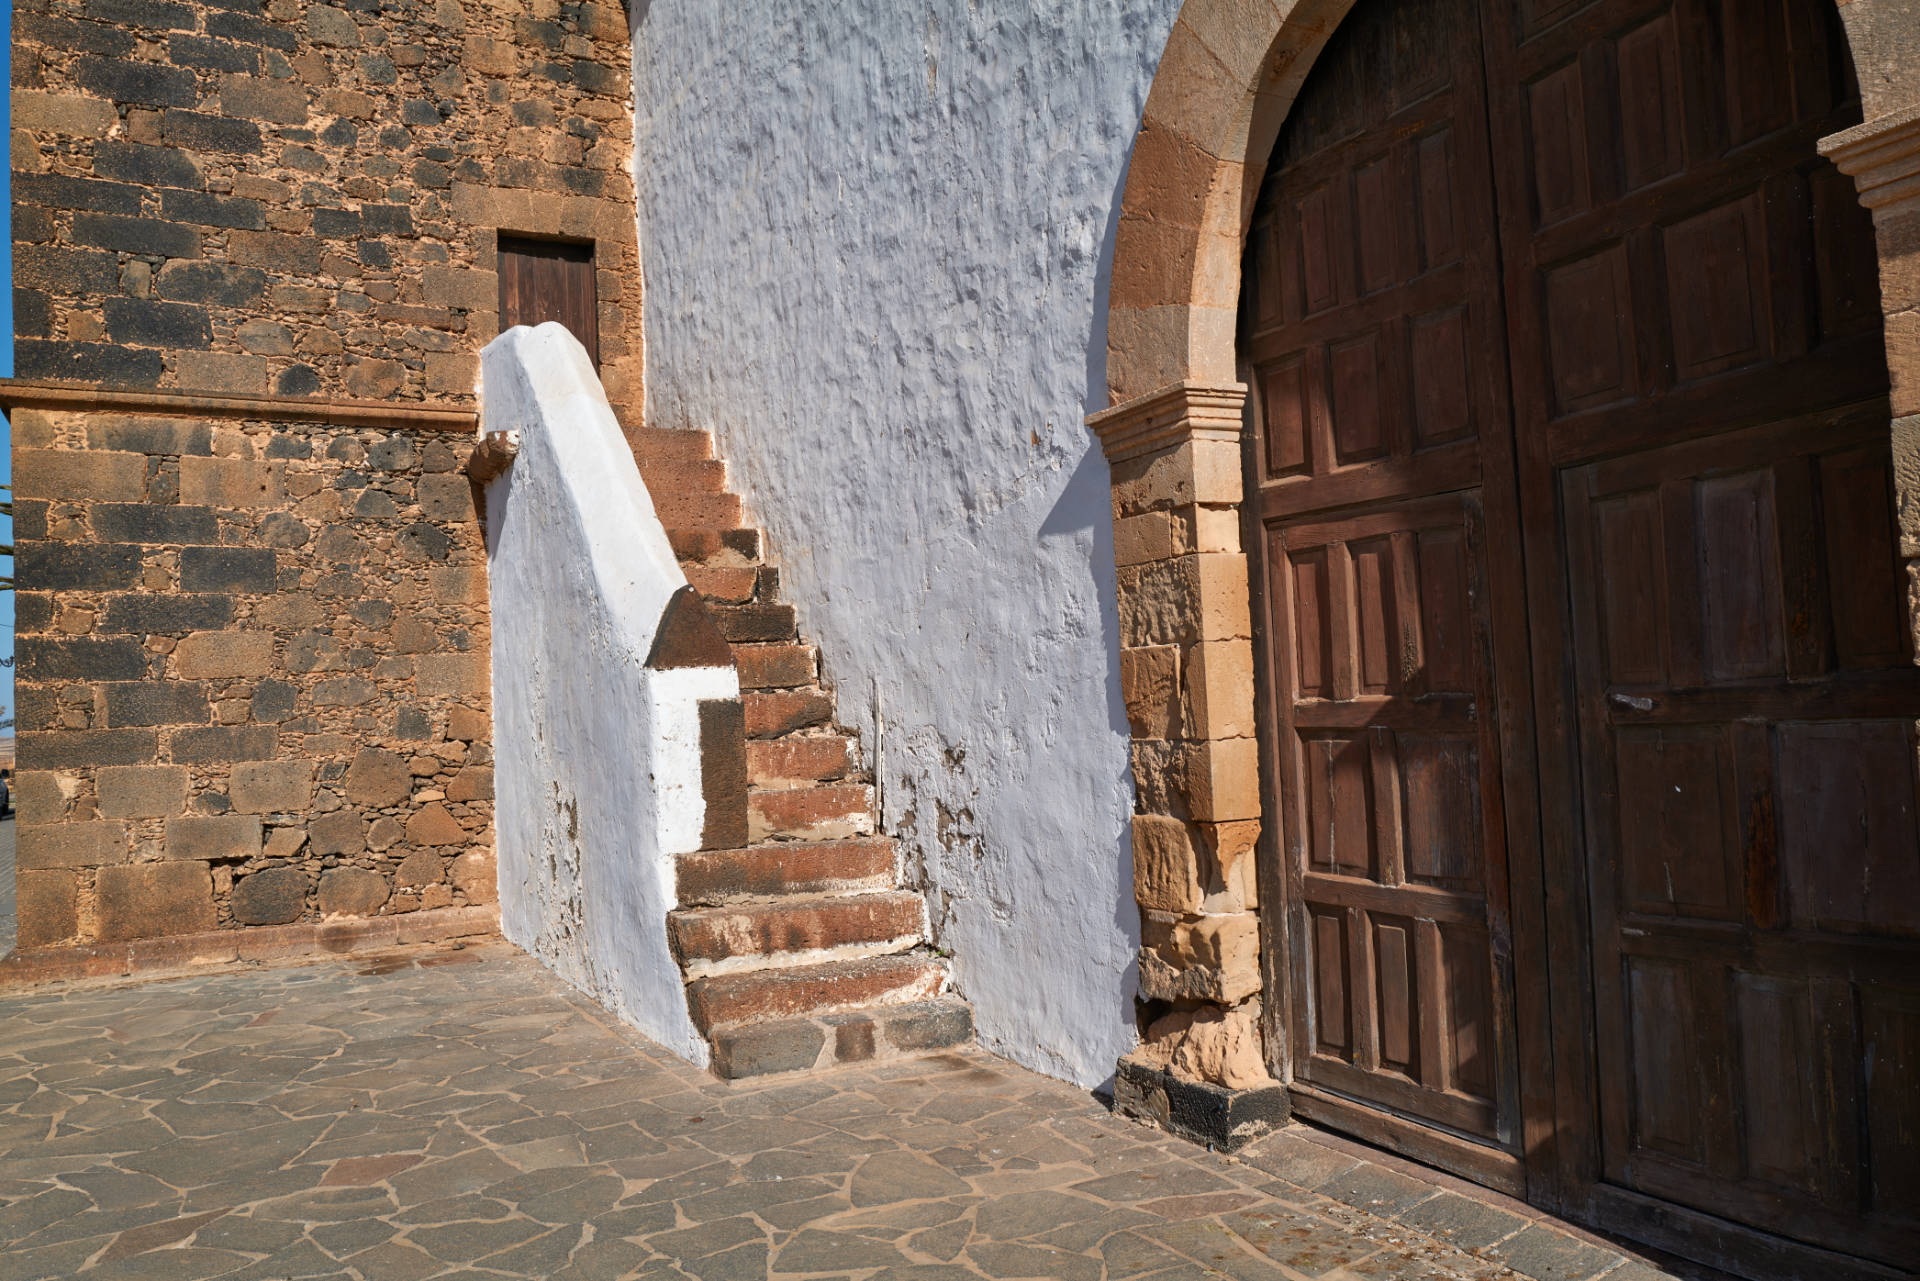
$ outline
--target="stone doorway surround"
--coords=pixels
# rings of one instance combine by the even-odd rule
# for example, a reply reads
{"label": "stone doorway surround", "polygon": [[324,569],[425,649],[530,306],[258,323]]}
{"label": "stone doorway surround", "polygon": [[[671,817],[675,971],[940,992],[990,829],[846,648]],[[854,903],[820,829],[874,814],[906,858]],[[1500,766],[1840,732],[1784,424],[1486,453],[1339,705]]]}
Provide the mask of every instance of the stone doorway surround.
{"label": "stone doorway surround", "polygon": [[[1107,330],[1109,408],[1086,418],[1111,464],[1123,688],[1133,741],[1135,890],[1142,916],[1141,996],[1190,1008],[1151,1024],[1142,1047],[1120,1065],[1121,1107],[1207,1142],[1237,1147],[1284,1116],[1288,1067],[1286,986],[1272,971],[1274,950],[1261,946],[1261,900],[1278,910],[1282,895],[1276,860],[1260,851],[1265,821],[1256,721],[1248,561],[1241,543],[1241,430],[1248,388],[1238,378],[1236,334],[1242,252],[1265,165],[1299,87],[1351,0],[1187,0],[1171,32],[1136,135],[1116,230]],[[1891,436],[1911,618],[1920,621],[1920,99],[1920,0],[1844,0],[1838,5],[1861,86],[1865,123],[1824,140],[1820,151],[1851,177],[1875,220],[1891,390]]]}

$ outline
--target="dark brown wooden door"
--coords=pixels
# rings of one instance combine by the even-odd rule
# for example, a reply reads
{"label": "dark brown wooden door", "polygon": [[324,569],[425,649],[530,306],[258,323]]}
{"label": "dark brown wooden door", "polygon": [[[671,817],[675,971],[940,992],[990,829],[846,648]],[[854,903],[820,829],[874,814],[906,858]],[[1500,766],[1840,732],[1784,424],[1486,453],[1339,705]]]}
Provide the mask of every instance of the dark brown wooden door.
{"label": "dark brown wooden door", "polygon": [[[1831,1263],[1718,1228],[1716,1219],[1886,1263],[1920,1263],[1920,836],[1914,817],[1919,680],[1905,642],[1872,227],[1846,179],[1816,157],[1815,140],[1860,118],[1835,11],[1816,0],[1526,0],[1484,7],[1496,153],[1512,159],[1497,175],[1533,635],[1541,713],[1546,855],[1590,925],[1593,1138],[1582,1138],[1602,1219],[1700,1242],[1730,1266],[1836,1276]],[[1584,1045],[1562,1030],[1555,1063],[1573,1076]]]}
{"label": "dark brown wooden door", "polygon": [[[1525,706],[1526,668],[1499,272],[1478,20],[1472,0],[1360,6],[1335,33],[1295,105],[1261,195],[1250,252],[1244,352],[1254,371],[1258,445],[1250,468],[1260,527],[1272,753],[1288,904],[1293,1079],[1298,1110],[1513,1191],[1521,1190],[1519,1104],[1508,900],[1508,760],[1527,761],[1524,721],[1506,727],[1494,713],[1503,689]],[[1522,810],[1534,788],[1521,774]]]}
{"label": "dark brown wooden door", "polygon": [[[1836,16],[1816,0],[1533,0],[1441,4],[1362,0],[1310,77],[1264,184],[1249,254],[1244,344],[1254,386],[1272,744],[1288,882],[1295,1070],[1309,1112],[1485,1178],[1489,1151],[1523,1151],[1530,1195],[1745,1272],[1841,1276],[1847,1255],[1910,1267],[1920,1256],[1920,823],[1916,801],[1920,684],[1905,640],[1872,229],[1845,179],[1817,158],[1814,142],[1859,118]],[[1458,621],[1441,629],[1426,548],[1450,506],[1459,513]],[[1484,1110],[1456,1107],[1460,1008],[1488,1011]],[[1400,70],[1416,49],[1452,49],[1450,86],[1418,95]],[[1409,770],[1413,725],[1433,737],[1452,699],[1447,769]],[[1434,208],[1453,209],[1454,260],[1428,251]],[[1444,135],[1446,201],[1418,161]],[[1471,966],[1460,912],[1478,908],[1483,951]],[[1429,889],[1412,868],[1459,867],[1473,871]]]}
{"label": "dark brown wooden door", "polygon": [[597,369],[599,364],[597,291],[592,244],[527,239],[501,234],[498,243],[498,269],[501,329],[556,321],[564,325],[582,343]]}

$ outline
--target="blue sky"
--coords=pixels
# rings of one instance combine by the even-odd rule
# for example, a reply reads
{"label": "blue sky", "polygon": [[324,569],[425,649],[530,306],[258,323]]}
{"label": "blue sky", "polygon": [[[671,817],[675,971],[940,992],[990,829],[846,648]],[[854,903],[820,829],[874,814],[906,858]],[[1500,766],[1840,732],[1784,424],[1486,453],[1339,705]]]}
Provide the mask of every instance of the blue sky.
{"label": "blue sky", "polygon": [[[0,244],[7,246],[7,252],[0,256],[0,324],[8,336],[0,345],[0,377],[10,377],[14,374],[10,183],[7,168],[0,168]],[[14,594],[10,591],[0,592],[0,646],[9,660],[14,652]],[[0,702],[5,705],[5,718],[10,722],[14,714],[13,670],[10,665],[0,669]],[[11,430],[0,416],[0,430],[5,433],[4,448],[0,450],[0,483],[11,484]],[[0,48],[11,50],[12,2],[8,0],[0,9]],[[10,137],[10,103],[8,94],[0,93],[0,138]],[[0,516],[0,543],[12,544],[11,521]],[[10,559],[0,572],[12,574]]]}

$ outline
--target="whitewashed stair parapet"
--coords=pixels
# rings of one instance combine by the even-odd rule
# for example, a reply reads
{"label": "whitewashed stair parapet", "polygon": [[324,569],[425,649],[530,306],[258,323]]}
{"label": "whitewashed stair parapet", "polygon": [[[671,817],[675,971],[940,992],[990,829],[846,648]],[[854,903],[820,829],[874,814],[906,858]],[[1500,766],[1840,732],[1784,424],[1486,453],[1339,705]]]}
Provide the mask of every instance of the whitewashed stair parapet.
{"label": "whitewashed stair parapet", "polygon": [[496,761],[496,831],[502,933],[645,1035],[700,1066],[708,1063],[709,1047],[694,1025],[666,929],[675,906],[675,857],[713,843],[712,779],[703,780],[703,718],[740,694],[732,659],[685,578],[587,353],[562,325],[510,328],[482,352],[482,445],[472,474],[485,485]]}

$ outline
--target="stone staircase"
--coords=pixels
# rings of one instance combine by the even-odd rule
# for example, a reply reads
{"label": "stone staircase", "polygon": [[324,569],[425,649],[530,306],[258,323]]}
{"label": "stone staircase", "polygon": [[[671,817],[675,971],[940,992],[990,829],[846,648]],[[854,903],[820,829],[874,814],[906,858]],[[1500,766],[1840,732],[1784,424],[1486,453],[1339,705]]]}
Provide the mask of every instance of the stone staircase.
{"label": "stone staircase", "polygon": [[949,965],[926,946],[925,905],[917,893],[900,888],[893,841],[875,830],[873,787],[859,765],[856,740],[836,724],[834,698],[821,683],[817,651],[798,636],[793,607],[780,601],[778,570],[765,559],[761,530],[743,526],[739,496],[726,488],[725,464],[715,459],[710,433],[629,427],[626,433],[677,557],[734,653],[742,692],[748,786],[746,846],[681,855],[677,868],[679,908],[670,916],[670,933],[684,973],[692,1017],[712,1045],[714,1070],[727,1079],[923,1053],[970,1040],[971,1009],[948,991]]}

